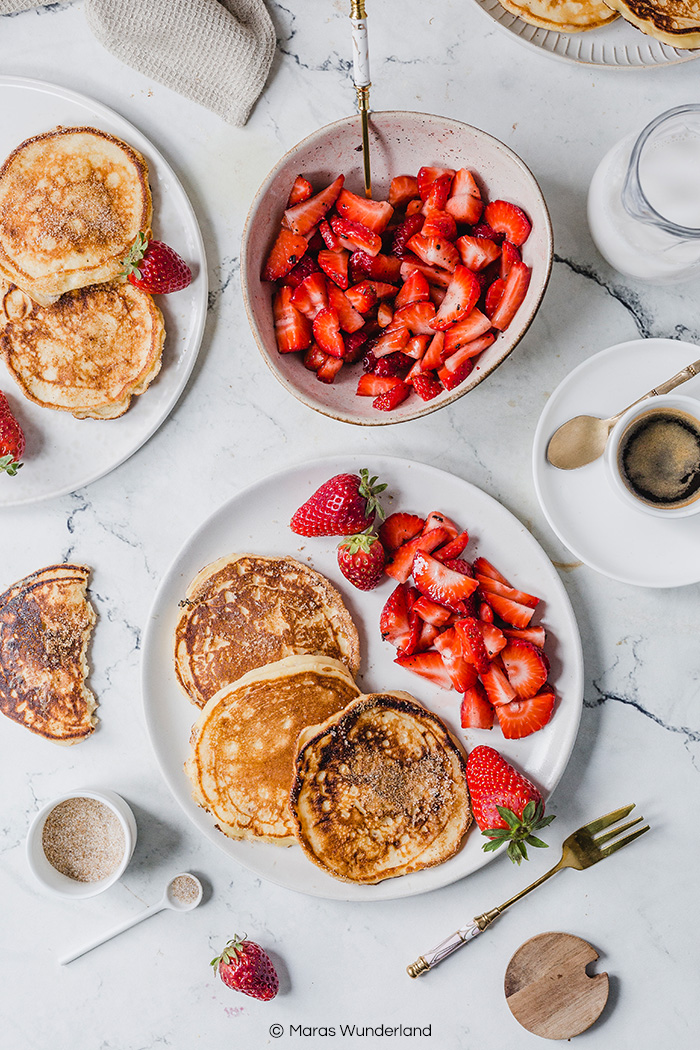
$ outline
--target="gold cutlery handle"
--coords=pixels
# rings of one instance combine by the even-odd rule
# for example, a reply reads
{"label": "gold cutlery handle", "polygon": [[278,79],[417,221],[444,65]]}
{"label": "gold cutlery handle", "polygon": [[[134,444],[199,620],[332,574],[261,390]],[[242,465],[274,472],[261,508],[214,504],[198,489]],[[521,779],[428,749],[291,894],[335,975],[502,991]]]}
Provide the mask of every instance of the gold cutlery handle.
{"label": "gold cutlery handle", "polygon": [[700,371],[700,359],[685,367],[670,379],[650,391],[648,396],[656,396],[665,394],[676,388],[676,387],[697,375]]}

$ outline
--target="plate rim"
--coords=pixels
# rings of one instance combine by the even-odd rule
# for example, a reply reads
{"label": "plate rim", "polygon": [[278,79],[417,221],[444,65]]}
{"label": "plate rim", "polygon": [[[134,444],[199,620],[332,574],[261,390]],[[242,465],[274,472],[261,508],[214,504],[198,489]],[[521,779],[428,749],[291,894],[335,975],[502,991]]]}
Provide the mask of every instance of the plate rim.
{"label": "plate rim", "polygon": [[[226,517],[240,500],[254,498],[257,490],[274,485],[275,481],[299,471],[326,467],[336,472],[358,467],[360,461],[370,460],[380,473],[384,462],[399,470],[416,467],[440,479],[443,475],[471,492],[475,491],[496,508],[495,513],[500,514],[527,537],[527,541],[550,566],[552,587],[556,590],[567,620],[567,639],[573,650],[570,672],[572,679],[571,694],[566,697],[567,705],[576,705],[553,765],[549,785],[543,792],[545,798],[551,797],[565,770],[574,748],[583,709],[584,669],[582,641],[573,606],[560,575],[540,543],[513,512],[484,490],[457,475],[424,462],[383,454],[371,456],[349,453],[290,464],[247,485],[231,496],[205,517],[180,546],[162,575],[151,604],[145,625],[140,662],[140,679],[144,720],[157,766],[171,794],[194,827],[232,860],[262,879],[289,890],[320,899],[338,900],[350,903],[395,900],[426,893],[450,885],[480,870],[497,857],[495,853],[485,854],[481,865],[469,872],[444,875],[447,863],[429,868],[400,879],[389,879],[373,886],[360,886],[330,879],[334,892],[296,887],[275,873],[263,873],[244,858],[232,856],[226,846],[229,842],[211,825],[206,828],[199,824],[183,799],[182,788],[161,760],[154,709],[148,699],[152,664],[157,665],[157,635],[165,592],[171,587],[180,563],[217,519]],[[416,876],[424,876],[415,887]]]}
{"label": "plate rim", "polygon": [[604,348],[582,362],[566,375],[549,396],[538,420],[533,439],[531,461],[534,487],[540,507],[551,529],[568,550],[590,568],[608,578],[628,585],[656,590],[691,586],[700,582],[700,569],[694,578],[672,583],[644,580],[621,574],[614,574],[596,564],[572,544],[552,518],[548,505],[544,498],[541,483],[541,472],[546,459],[545,452],[546,440],[543,436],[545,425],[549,425],[548,416],[552,403],[559,393],[575,383],[576,377],[590,368],[597,359],[614,355],[616,351],[633,347],[647,346],[651,343],[686,347],[691,354],[697,353],[698,345],[667,337],[651,337],[623,341]]}
{"label": "plate rim", "polygon": [[200,351],[206,324],[209,291],[207,257],[200,226],[193,206],[179,178],[169,162],[148,136],[129,120],[112,108],[88,95],[39,78],[0,74],[0,91],[7,87],[40,92],[83,106],[89,106],[99,118],[121,125],[128,133],[145,142],[159,169],[167,174],[181,194],[185,216],[189,221],[198,256],[196,261],[199,268],[198,279],[202,282],[194,308],[193,333],[186,351],[189,356],[180,374],[179,380],[164,405],[162,410],[126,452],[104,469],[100,468],[97,473],[90,473],[78,482],[60,486],[48,492],[21,496],[15,499],[0,500],[0,510],[35,504],[74,493],[111,473],[142,448],[167,419],[175,407],[189,380]]}

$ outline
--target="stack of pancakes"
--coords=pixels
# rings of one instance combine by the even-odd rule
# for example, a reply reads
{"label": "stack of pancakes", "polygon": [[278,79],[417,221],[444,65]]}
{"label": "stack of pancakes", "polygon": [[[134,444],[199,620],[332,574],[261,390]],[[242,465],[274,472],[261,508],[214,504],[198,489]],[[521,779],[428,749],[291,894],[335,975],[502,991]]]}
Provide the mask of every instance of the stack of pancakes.
{"label": "stack of pancakes", "polygon": [[501,5],[527,23],[555,32],[574,33],[598,28],[611,22],[619,15],[646,34],[676,48],[689,49],[700,47],[700,0],[500,0]]}
{"label": "stack of pancakes", "polygon": [[440,720],[404,692],[362,696],[353,678],[359,669],[358,634],[338,592],[322,575],[292,559],[244,554],[221,559],[204,568],[189,586],[175,633],[175,663],[178,680],[192,702],[203,709],[192,729],[190,754],[185,765],[195,801],[212,815],[218,828],[229,837],[285,845],[300,844],[309,858],[337,879],[370,884],[442,862],[456,852],[471,821],[463,753]]}
{"label": "stack of pancakes", "polygon": [[26,397],[40,405],[72,413],[78,418],[112,419],[126,411],[133,396],[142,393],[159,372],[165,334],[163,318],[152,297],[123,280],[124,260],[140,233],[150,237],[152,204],[146,160],[128,144],[97,128],[59,128],[22,142],[0,167],[0,353]]}

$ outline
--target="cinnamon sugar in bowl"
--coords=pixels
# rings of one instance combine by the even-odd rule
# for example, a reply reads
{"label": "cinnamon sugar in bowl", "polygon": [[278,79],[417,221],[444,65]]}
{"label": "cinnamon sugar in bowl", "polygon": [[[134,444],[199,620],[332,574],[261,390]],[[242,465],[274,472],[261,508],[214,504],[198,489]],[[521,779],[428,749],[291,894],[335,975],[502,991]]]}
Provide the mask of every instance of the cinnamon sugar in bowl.
{"label": "cinnamon sugar in bowl", "polygon": [[97,791],[91,789],[69,793],[49,803],[34,818],[28,834],[27,855],[30,869],[45,889],[66,898],[86,898],[96,895],[115,883],[122,875],[132,856],[136,841],[137,831],[132,811],[124,800],[111,790]]}

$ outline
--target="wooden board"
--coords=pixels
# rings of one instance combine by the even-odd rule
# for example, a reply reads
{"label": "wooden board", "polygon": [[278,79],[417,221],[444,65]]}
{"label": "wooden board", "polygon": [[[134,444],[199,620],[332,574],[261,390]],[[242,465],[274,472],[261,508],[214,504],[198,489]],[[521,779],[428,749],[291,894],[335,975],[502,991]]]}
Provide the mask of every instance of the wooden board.
{"label": "wooden board", "polygon": [[607,972],[588,976],[586,966],[598,959],[598,954],[592,946],[578,937],[566,933],[548,932],[531,938],[516,951],[509,963],[505,974],[504,989],[507,1003],[516,1020],[530,1032],[548,1039],[568,1039],[584,1031],[592,1025],[600,1015],[608,999],[609,985]]}

